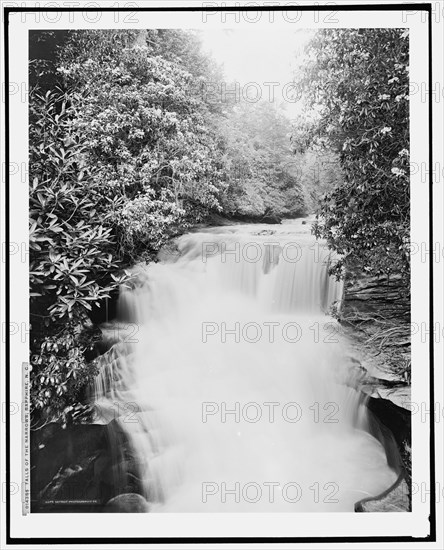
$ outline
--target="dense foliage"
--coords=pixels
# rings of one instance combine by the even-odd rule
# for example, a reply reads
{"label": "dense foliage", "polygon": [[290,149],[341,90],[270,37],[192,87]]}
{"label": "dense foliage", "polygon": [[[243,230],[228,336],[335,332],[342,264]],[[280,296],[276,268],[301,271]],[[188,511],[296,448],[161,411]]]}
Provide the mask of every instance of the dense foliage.
{"label": "dense foliage", "polygon": [[[339,155],[344,181],[322,197],[315,232],[317,236],[325,237],[330,246],[371,274],[409,273],[409,176],[408,31],[400,29],[325,29],[316,33],[306,49],[309,59],[299,73],[298,83],[308,108],[306,122],[294,129],[293,140],[295,146],[303,150],[312,142],[334,148]],[[342,260],[336,267],[336,273],[342,273]]]}
{"label": "dense foliage", "polygon": [[215,212],[256,219],[297,215],[305,210],[304,195],[298,182],[289,145],[290,122],[270,104],[236,105],[207,90],[221,89],[222,73],[216,64],[202,53],[196,33],[175,30],[120,31],[116,30],[88,31],[36,31],[30,34],[30,219],[32,409],[44,417],[55,416],[80,399],[82,390],[96,372],[91,361],[95,334],[90,328],[91,312],[128,280],[123,268],[141,260],[152,260],[165,241]]}
{"label": "dense foliage", "polygon": [[[63,64],[58,68],[66,83],[85,90],[85,97],[76,114],[76,130],[84,136],[88,149],[88,163],[97,167],[96,175],[97,181],[106,181],[114,194],[121,194],[125,199],[123,208],[115,217],[120,254],[129,260],[136,260],[143,251],[157,250],[175,230],[179,223],[197,221],[207,210],[219,207],[218,198],[221,179],[216,160],[216,140],[208,107],[198,89],[199,76],[190,71],[199,67],[199,72],[204,71],[204,62],[196,63],[197,52],[190,58],[189,51],[195,43],[194,35],[173,33],[175,51],[183,53],[162,55],[156,42],[164,40],[157,30],[136,37],[128,44],[128,34],[117,35],[110,30],[92,34],[89,43],[83,33],[75,33],[66,47]],[[77,37],[82,34],[83,44]]]}
{"label": "dense foliage", "polygon": [[107,296],[124,279],[119,272],[121,267],[113,252],[115,246],[111,221],[114,213],[119,207],[119,198],[106,195],[94,176],[94,168],[85,162],[85,139],[74,127],[71,106],[67,104],[68,93],[47,91],[45,96],[34,90],[30,107],[30,268],[32,344],[31,362],[33,369],[32,397],[35,408],[59,409],[76,394],[80,380],[85,380],[91,370],[87,366],[85,354],[91,343],[86,340],[82,327],[92,306]]}

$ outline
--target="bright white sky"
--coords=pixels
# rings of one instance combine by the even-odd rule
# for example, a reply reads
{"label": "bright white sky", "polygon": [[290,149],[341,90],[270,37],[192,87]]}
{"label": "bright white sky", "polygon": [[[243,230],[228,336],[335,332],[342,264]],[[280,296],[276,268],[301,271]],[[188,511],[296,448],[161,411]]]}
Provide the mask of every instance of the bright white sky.
{"label": "bright white sky", "polygon": [[[245,85],[251,82],[257,83],[260,87],[262,98],[268,100],[270,93],[278,103],[285,103],[287,112],[290,117],[295,116],[300,110],[300,103],[291,103],[286,99],[288,88],[284,90],[285,85],[293,81],[293,72],[295,68],[297,55],[303,53],[303,48],[310,37],[310,31],[299,31],[282,29],[272,30],[263,29],[253,30],[244,29],[240,30],[218,29],[204,29],[199,33],[201,37],[204,51],[211,54],[218,63],[223,63],[226,80],[240,82],[241,90],[245,89]],[[263,84],[267,82],[279,82],[273,93],[271,87]],[[246,93],[256,93],[252,86]]]}

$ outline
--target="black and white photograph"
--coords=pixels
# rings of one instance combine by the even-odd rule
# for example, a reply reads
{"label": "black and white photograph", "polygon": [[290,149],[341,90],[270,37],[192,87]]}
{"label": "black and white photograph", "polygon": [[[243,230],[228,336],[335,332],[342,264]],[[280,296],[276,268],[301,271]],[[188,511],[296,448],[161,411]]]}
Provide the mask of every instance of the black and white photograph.
{"label": "black and white photograph", "polygon": [[77,3],[80,7],[12,3],[5,11],[5,156],[2,191],[8,216],[1,259],[5,277],[2,332],[6,465],[2,505],[7,521],[7,545],[49,544],[130,544],[233,543],[291,543],[355,543],[427,542],[427,548],[440,548],[442,500],[442,320],[442,66],[432,74],[432,45],[442,44],[443,4],[356,2],[338,4],[321,2],[279,6],[280,2],[181,2]]}

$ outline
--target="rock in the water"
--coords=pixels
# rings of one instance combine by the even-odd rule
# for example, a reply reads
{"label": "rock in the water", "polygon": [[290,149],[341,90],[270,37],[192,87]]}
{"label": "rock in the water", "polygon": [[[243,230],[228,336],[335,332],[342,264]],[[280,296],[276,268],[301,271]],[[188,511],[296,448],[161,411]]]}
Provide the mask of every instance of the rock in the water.
{"label": "rock in the water", "polygon": [[254,235],[263,236],[270,236],[275,234],[275,231],[273,230],[263,229],[265,230],[261,230],[255,233],[254,234]]}
{"label": "rock in the water", "polygon": [[136,493],[126,493],[118,495],[107,502],[104,512],[119,513],[149,513],[149,505],[143,496]]}

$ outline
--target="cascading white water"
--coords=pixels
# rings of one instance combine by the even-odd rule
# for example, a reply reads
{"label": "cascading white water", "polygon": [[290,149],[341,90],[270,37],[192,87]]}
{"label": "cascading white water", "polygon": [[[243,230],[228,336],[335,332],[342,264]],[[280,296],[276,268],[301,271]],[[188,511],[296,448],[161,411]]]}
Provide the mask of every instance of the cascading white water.
{"label": "cascading white water", "polygon": [[115,359],[103,367],[96,382],[94,399],[103,411],[114,407],[136,413],[121,416],[120,421],[132,444],[151,511],[163,512],[352,511],[355,501],[383,492],[397,477],[388,466],[383,447],[362,428],[366,416],[355,391],[337,380],[345,361],[344,345],[332,328],[334,321],[325,314],[342,295],[342,285],[327,274],[331,254],[311,237],[308,227],[297,222],[280,226],[228,226],[186,235],[177,240],[178,254],[164,254],[161,262],[139,269],[139,287],[121,294],[120,307],[138,326],[135,344],[122,355],[115,347]]}

